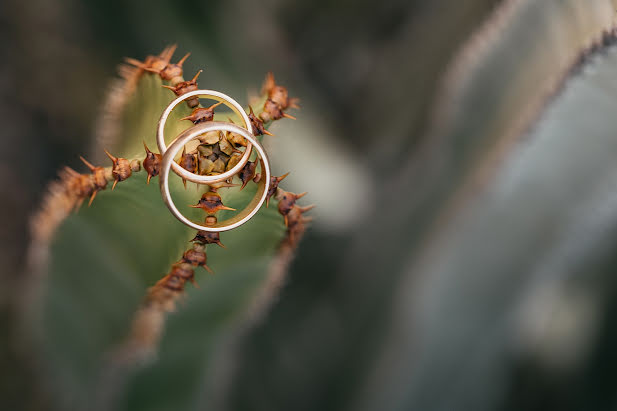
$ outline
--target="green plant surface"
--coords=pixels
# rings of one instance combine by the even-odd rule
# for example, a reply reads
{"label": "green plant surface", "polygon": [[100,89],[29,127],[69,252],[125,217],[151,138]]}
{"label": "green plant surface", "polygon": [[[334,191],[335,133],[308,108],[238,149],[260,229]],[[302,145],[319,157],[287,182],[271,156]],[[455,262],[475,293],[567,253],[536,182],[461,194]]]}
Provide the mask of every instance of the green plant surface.
{"label": "green plant surface", "polygon": [[505,367],[516,355],[534,355],[546,367],[565,367],[569,372],[580,366],[596,336],[590,332],[599,321],[616,284],[614,276],[617,227],[617,164],[614,157],[617,152],[617,88],[614,79],[617,68],[617,49],[614,36],[606,40],[612,44],[595,52],[578,67],[567,81],[562,92],[551,101],[541,120],[500,167],[488,186],[449,223],[421,262],[412,268],[420,285],[414,289],[409,287],[399,294],[399,312],[421,313],[404,327],[423,342],[412,367],[420,378],[406,380],[407,394],[401,409],[423,409],[430,398],[419,393],[438,385],[443,391],[438,401],[431,396],[432,406],[447,409],[463,401],[466,390],[485,394],[468,400],[472,410],[494,410],[502,393],[490,382],[495,378],[506,378]]}
{"label": "green plant surface", "polygon": [[[181,258],[196,232],[176,221],[162,201],[156,176],[148,186],[144,170],[121,182],[111,191],[111,184],[99,193],[90,207],[85,204],[61,223],[51,241],[40,318],[42,350],[53,385],[62,393],[60,400],[68,406],[86,407],[93,401],[106,401],[106,384],[114,384],[103,378],[113,353],[130,333],[132,319],[147,289],[166,274],[173,263]],[[173,401],[175,409],[185,409],[198,393],[194,384],[207,374],[217,346],[228,339],[256,311],[255,300],[267,284],[269,267],[287,230],[275,202],[268,208],[264,207],[250,222],[231,232],[222,233],[221,239],[226,249],[213,245],[207,246],[208,264],[216,273],[211,275],[201,268],[196,269],[197,289],[188,284],[186,296],[180,300],[169,321],[174,324],[164,331],[160,350],[154,362],[137,372],[118,396],[129,409],[165,409],[165,401]],[[160,114],[174,96],[170,91],[162,88],[159,76],[144,74],[122,112],[119,139],[114,145],[113,154],[120,157],[144,159],[143,140],[152,149],[156,148],[155,129]],[[203,190],[190,182],[185,190],[180,177],[171,177],[171,189],[174,200],[182,212],[196,222],[204,219],[204,211],[187,207],[197,202]],[[240,192],[227,194],[228,188],[221,189],[225,204],[241,207],[251,199],[257,189],[253,183]],[[169,119],[167,142],[191,123],[177,121],[191,111],[182,104]],[[160,383],[167,390],[156,390]]]}
{"label": "green plant surface", "polygon": [[[317,389],[306,409],[451,409],[466,403],[465,392],[485,393],[479,385],[500,377],[498,371],[480,380],[473,390],[465,388],[475,383],[473,373],[467,379],[467,366],[471,369],[483,348],[487,349],[487,362],[494,358],[483,341],[491,337],[467,328],[458,333],[461,321],[449,320],[446,313],[456,318],[457,311],[447,307],[462,282],[452,277],[478,276],[473,284],[481,293],[496,282],[511,284],[524,274],[519,265],[509,269],[493,266],[479,273],[468,269],[474,259],[464,262],[465,254],[455,254],[459,259],[447,266],[450,271],[442,275],[436,261],[449,262],[447,252],[442,256],[443,241],[452,235],[461,247],[466,244],[463,235],[453,235],[461,227],[457,223],[469,210],[469,202],[488,185],[492,187],[505,162],[520,155],[518,147],[528,139],[525,132],[537,119],[572,67],[586,50],[613,26],[614,2],[530,1],[503,1],[461,51],[448,72],[434,108],[433,125],[422,140],[425,145],[403,162],[390,162],[373,195],[376,200],[369,224],[359,224],[351,239],[328,244],[344,249],[337,256],[314,263],[317,252],[300,261],[308,266],[304,271],[318,270],[320,265],[341,267],[331,295],[310,308],[331,313],[332,340],[313,349],[291,339],[280,348],[286,355],[312,359],[295,363],[297,368],[317,370],[297,376],[289,369],[284,355],[272,351],[264,360],[256,360],[237,377],[233,392],[249,393],[249,398],[237,395],[230,401],[251,410],[252,401],[260,401],[263,409],[274,403],[281,409],[292,407],[305,385],[316,386],[326,378],[323,389]],[[272,337],[267,330],[254,335],[242,360],[250,362]],[[482,319],[497,315],[488,303],[475,305],[475,294],[465,300],[480,318],[474,323],[481,331]],[[487,224],[476,235],[484,235],[507,253],[510,246],[491,237],[492,228]],[[255,378],[266,370],[278,376],[253,388]],[[427,282],[443,293],[444,297],[431,290],[433,305],[424,306]],[[519,211],[519,203],[504,204],[503,221]],[[480,409],[482,400],[490,404],[499,394],[486,391],[486,397],[467,409]],[[527,232],[526,246],[534,252],[541,242]],[[294,336],[319,328],[311,322],[314,314]],[[499,261],[499,257],[479,248],[476,252],[489,261]],[[457,339],[464,330],[469,341],[459,349]],[[447,348],[452,348],[461,359],[457,364],[450,359]],[[279,313],[280,328],[295,325]],[[453,368],[463,376],[452,383],[448,374]],[[430,273],[423,269],[428,254],[433,258]],[[477,346],[476,357],[469,356],[472,337]],[[493,302],[507,302],[504,296],[496,293]],[[440,392],[441,382],[452,389],[446,394]],[[430,322],[422,318],[426,311],[434,315]],[[417,321],[436,329],[418,329]],[[523,198],[532,206],[537,205],[532,198]],[[277,388],[276,395],[261,395]],[[441,332],[439,341],[430,332]],[[380,252],[368,252],[378,246]],[[354,293],[345,293],[353,285]],[[478,362],[478,369],[486,365]]]}

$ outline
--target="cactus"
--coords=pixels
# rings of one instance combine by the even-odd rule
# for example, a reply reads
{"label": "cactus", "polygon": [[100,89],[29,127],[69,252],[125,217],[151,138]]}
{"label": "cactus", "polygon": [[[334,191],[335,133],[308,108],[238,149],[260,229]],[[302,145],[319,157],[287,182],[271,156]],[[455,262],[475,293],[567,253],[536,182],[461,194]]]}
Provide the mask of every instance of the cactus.
{"label": "cactus", "polygon": [[[281,318],[274,332],[266,323],[257,334],[249,331],[275,297],[309,219],[303,196],[278,187],[286,175],[272,177],[269,203],[250,224],[223,235],[188,230],[172,219],[162,204],[156,185],[157,155],[153,138],[156,119],[171,97],[190,91],[207,78],[207,72],[192,73],[188,82],[181,75],[186,55],[173,64],[172,49],[122,68],[123,81],[112,90],[99,127],[98,141],[108,151],[107,162],[88,155],[83,172],[64,168],[36,216],[30,258],[35,274],[28,303],[42,356],[65,404],[85,406],[93,401],[102,409],[455,409],[492,410],[516,396],[519,376],[513,363],[533,357],[541,372],[557,365],[575,373],[597,339],[588,326],[598,323],[614,302],[615,191],[617,139],[617,87],[613,87],[617,65],[617,33],[613,25],[615,0],[592,0],[583,5],[577,0],[504,0],[467,39],[449,39],[457,53],[437,87],[427,72],[413,84],[425,83],[433,107],[415,144],[393,144],[396,154],[386,158],[377,150],[371,152],[371,164],[380,180],[369,198],[375,212],[349,233],[349,239],[318,239],[337,252],[314,254],[304,260],[312,273],[332,267],[339,269],[338,286],[320,302],[331,327],[317,337],[304,337],[321,326]],[[189,215],[210,225],[251,196],[257,174],[256,162],[249,162],[238,175],[235,187],[215,186],[197,192],[194,185],[176,178],[173,198],[193,207]],[[181,155],[182,167],[204,174],[232,168],[246,143],[241,136],[212,133]],[[261,99],[246,107],[257,135],[269,135],[268,122],[294,117],[286,112],[298,104],[268,74]],[[201,107],[193,99],[174,113],[173,133],[211,119],[228,120],[216,104]],[[568,317],[567,324],[553,323],[547,311]],[[511,400],[511,409],[526,409],[524,401]]]}
{"label": "cactus", "polygon": [[[234,327],[245,326],[262,313],[280,285],[281,264],[286,265],[309,220],[304,214],[309,208],[287,203],[280,215],[275,207],[264,207],[247,225],[223,234],[224,246],[218,233],[196,232],[174,220],[161,199],[157,184],[149,183],[158,176],[162,156],[149,148],[156,147],[155,130],[160,114],[174,96],[166,88],[179,95],[198,89],[197,80],[201,70],[189,81],[182,79],[182,66],[188,54],[176,63],[170,62],[176,47],[170,46],[157,56],[148,56],[144,62],[130,59],[119,69],[123,78],[111,90],[98,131],[109,165],[95,165],[81,156],[86,168],[82,174],[66,166],[60,173],[58,181],[52,182],[39,210],[33,217],[30,266],[37,274],[31,297],[33,302],[30,314],[34,319],[43,351],[55,353],[46,360],[59,387],[83,405],[92,397],[102,406],[112,406],[123,389],[121,382],[132,368],[165,363],[165,346],[182,342],[174,356],[174,364],[213,361],[215,347],[231,335]],[[194,221],[205,220],[206,225],[215,224],[222,210],[236,210],[226,204],[242,208],[253,196],[259,175],[254,161],[248,163],[238,176],[241,184],[221,183],[204,186],[176,179],[172,189],[175,201],[196,208],[189,214]],[[190,171],[198,171],[197,165],[208,161],[215,166],[207,170],[199,169],[200,174],[230,170],[232,157],[247,143],[240,137],[217,132],[214,136],[200,136],[201,145],[182,154],[179,164]],[[288,98],[286,88],[276,84],[271,73],[266,77],[259,111],[249,113],[257,135],[270,134],[266,129],[271,122],[290,116],[284,111],[297,106],[297,100]],[[228,114],[215,113],[218,104],[200,108],[198,98],[191,98],[171,116],[165,132],[174,135],[195,124],[207,121],[227,121]],[[268,199],[295,195],[276,187],[284,177],[273,177]],[[173,321],[179,329],[165,332],[167,320],[171,312]],[[189,339],[195,350],[184,344],[184,332],[193,329]],[[104,330],[104,338],[93,337],[94,330]],[[156,362],[160,343],[163,351]],[[188,289],[189,282],[200,289]]]}

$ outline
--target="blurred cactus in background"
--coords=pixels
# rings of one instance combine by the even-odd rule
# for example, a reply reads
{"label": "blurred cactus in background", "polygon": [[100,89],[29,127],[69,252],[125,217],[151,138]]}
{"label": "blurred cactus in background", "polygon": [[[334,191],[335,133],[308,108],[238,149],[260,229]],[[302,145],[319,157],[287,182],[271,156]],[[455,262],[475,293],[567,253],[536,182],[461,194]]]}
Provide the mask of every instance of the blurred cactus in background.
{"label": "blurred cactus in background", "polygon": [[[36,0],[28,8],[11,1],[2,6],[7,41],[3,48],[2,119],[6,125],[2,167],[6,222],[1,293],[3,340],[0,359],[3,409],[248,410],[595,410],[614,409],[617,364],[611,351],[617,331],[611,320],[617,306],[616,256],[617,232],[617,45],[616,0],[504,0],[367,2],[251,4],[237,0],[199,4],[158,0],[150,4],[93,2],[58,5]],[[155,128],[161,111],[174,96],[198,85],[240,97],[260,132],[282,186],[251,223],[216,238],[184,228],[164,208],[157,187]],[[255,190],[256,164],[250,163],[236,181],[241,187],[199,191],[177,178],[173,190],[177,203],[194,204],[194,220],[204,219],[204,210],[241,207]],[[205,136],[200,147],[184,152],[184,166],[205,174],[227,169],[243,146],[241,136]],[[220,105],[182,106],[170,121],[170,136],[200,122],[229,117]],[[172,59],[169,48],[147,59],[129,60],[106,100],[107,84],[121,56],[143,57],[177,41],[182,52]],[[44,184],[54,178],[57,169],[63,170],[56,194],[74,193],[67,203],[45,196]],[[316,204],[309,230],[292,231],[296,222],[306,223],[307,199]],[[54,227],[27,235],[30,216]],[[149,315],[149,308],[159,303],[160,290],[173,296]],[[289,96],[301,97],[301,111],[285,111],[299,104]],[[298,120],[269,122],[288,115]],[[184,286],[193,279],[201,288]]]}

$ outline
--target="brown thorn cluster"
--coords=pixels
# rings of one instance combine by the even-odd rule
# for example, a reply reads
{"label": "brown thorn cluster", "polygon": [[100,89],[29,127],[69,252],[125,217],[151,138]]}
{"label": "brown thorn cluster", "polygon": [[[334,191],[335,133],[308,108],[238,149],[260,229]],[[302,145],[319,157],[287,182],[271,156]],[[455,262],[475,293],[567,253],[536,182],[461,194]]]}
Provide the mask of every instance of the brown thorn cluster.
{"label": "brown thorn cluster", "polygon": [[257,163],[256,161],[250,162],[252,161],[248,161],[239,173],[239,177],[242,182],[241,191],[247,185],[249,181],[255,177],[255,174]]}
{"label": "brown thorn cluster", "polygon": [[249,105],[249,110],[248,117],[251,123],[253,131],[256,136],[265,134],[272,136],[274,135],[265,129],[264,121],[254,113],[253,108]]}
{"label": "brown thorn cluster", "polygon": [[88,205],[89,206],[91,205],[98,191],[105,189],[107,185],[107,180],[105,177],[106,173],[104,167],[97,167],[88,162],[82,155],[80,158],[85,165],[90,169],[91,173],[92,193],[89,200]]}
{"label": "brown thorn cluster", "polygon": [[278,187],[281,181],[285,179],[289,174],[289,172],[283,175],[278,177],[276,176],[271,176],[270,179],[270,184],[266,197],[266,207],[269,207],[269,204],[270,198],[276,194]]}
{"label": "brown thorn cluster", "polygon": [[289,215],[291,211],[294,207],[298,207],[300,212],[303,213],[315,207],[314,205],[303,207],[296,206],[297,200],[308,194],[305,192],[298,194],[285,191],[286,190],[279,189],[277,193],[278,205],[278,210],[280,214],[284,216],[285,225],[290,228],[290,219]]}
{"label": "brown thorn cluster", "polygon": [[169,81],[173,86],[183,81],[183,64],[190,55],[192,53],[188,53],[176,63],[170,63],[172,57],[178,45],[167,46],[158,56],[147,56],[144,62],[139,61],[131,58],[126,58],[125,61],[130,64],[142,70],[157,74],[161,77],[162,80]]}
{"label": "brown thorn cluster", "polygon": [[262,94],[266,94],[267,98],[264,104],[262,112],[259,117],[263,122],[267,122],[277,120],[283,118],[295,119],[296,118],[284,112],[290,108],[299,108],[298,104],[299,100],[296,98],[289,98],[287,89],[284,87],[276,84],[273,74],[269,72],[266,77],[262,90]]}
{"label": "brown thorn cluster", "polygon": [[177,47],[177,45],[167,46],[158,56],[147,56],[143,63],[135,59],[129,58],[124,58],[127,63],[149,72],[158,73],[165,69]]}
{"label": "brown thorn cluster", "polygon": [[117,183],[123,181],[127,179],[131,176],[133,171],[140,171],[140,165],[138,160],[129,161],[128,159],[115,157],[106,150],[104,150],[107,155],[113,163],[112,169],[112,173],[114,180],[112,187],[112,191],[114,189]]}
{"label": "brown thorn cluster", "polygon": [[69,167],[65,167],[60,173],[60,177],[69,192],[76,196],[76,201],[74,209],[78,210],[81,206],[85,198],[93,195],[95,189],[91,175],[85,175],[77,172]]}
{"label": "brown thorn cluster", "polygon": [[[197,164],[196,154],[186,153],[186,148],[183,148],[183,151],[178,163],[181,167],[190,172],[195,173],[197,169]],[[182,179],[185,189],[186,187],[186,179]]]}
{"label": "brown thorn cluster", "polygon": [[[176,96],[180,96],[189,92],[193,91],[198,90],[197,79],[203,70],[199,70],[191,80],[178,82],[175,86],[163,85],[162,87],[172,90]],[[199,97],[195,97],[187,100],[187,105],[192,108],[198,107],[199,103]]]}
{"label": "brown thorn cluster", "polygon": [[306,228],[306,224],[312,221],[312,217],[304,217],[303,214],[316,206],[313,205],[302,207],[295,205],[289,210],[287,215],[285,216],[288,229],[287,232],[287,236],[289,240],[292,244],[295,244],[297,240],[304,232]]}
{"label": "brown thorn cluster", "polygon": [[182,57],[177,63],[173,64],[167,64],[165,68],[161,70],[158,74],[160,75],[161,79],[169,81],[173,84],[176,84],[182,80],[183,71],[182,67],[184,63],[191,53],[189,52]]}
{"label": "brown thorn cluster", "polygon": [[205,245],[198,243],[194,243],[192,249],[188,249],[183,255],[182,261],[196,267],[203,266],[208,272],[212,273],[212,271],[207,265],[207,256],[205,250]]}
{"label": "brown thorn cluster", "polygon": [[212,121],[214,117],[214,108],[224,103],[223,102],[219,102],[214,104],[207,108],[202,108],[198,107],[194,109],[190,116],[185,117],[180,120],[191,120],[194,124],[198,124],[203,122]]}
{"label": "brown thorn cluster", "polygon": [[228,210],[235,211],[235,209],[228,207],[223,205],[221,198],[219,194],[213,191],[209,191],[204,193],[199,201],[196,205],[190,205],[190,207],[195,208],[200,208],[210,214],[213,214],[220,210]]}
{"label": "brown thorn cluster", "polygon": [[[192,242],[200,243],[204,245],[211,244],[216,244],[223,248],[227,248],[220,242],[220,232],[213,232],[203,231],[199,230],[196,235],[191,241]],[[205,226],[214,226],[217,222],[217,217],[213,215],[208,215],[205,219]]]}
{"label": "brown thorn cluster", "polygon": [[162,161],[162,157],[159,153],[154,153],[149,149],[144,140],[143,144],[146,152],[146,156],[142,162],[144,169],[148,174],[147,179],[147,183],[148,185],[152,177],[159,175]]}

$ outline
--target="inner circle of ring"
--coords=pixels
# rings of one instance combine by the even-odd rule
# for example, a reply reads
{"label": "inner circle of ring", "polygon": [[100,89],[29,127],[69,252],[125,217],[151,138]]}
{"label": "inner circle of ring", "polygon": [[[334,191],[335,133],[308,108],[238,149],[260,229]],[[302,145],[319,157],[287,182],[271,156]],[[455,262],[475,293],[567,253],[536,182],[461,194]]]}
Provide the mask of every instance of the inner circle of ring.
{"label": "inner circle of ring", "polygon": [[[156,139],[160,154],[164,155],[168,148],[165,143],[164,128],[169,116],[175,107],[184,101],[192,97],[199,96],[204,96],[208,98],[222,102],[229,107],[240,116],[245,124],[245,127],[252,136],[253,132],[251,122],[241,105],[232,98],[223,93],[213,90],[197,90],[184,94],[171,102],[163,112],[159,120]],[[204,184],[213,183],[225,180],[233,176],[239,172],[249,160],[252,149],[252,144],[250,139],[243,154],[239,162],[233,168],[220,174],[210,176],[195,174],[181,167],[178,163],[172,162],[171,166],[176,174],[189,181]]]}
{"label": "inner circle of ring", "polygon": [[[163,200],[173,215],[184,224],[192,228],[208,232],[221,232],[233,229],[245,223],[253,217],[259,210],[266,198],[270,184],[271,172],[268,158],[266,152],[253,135],[246,130],[230,123],[218,122],[207,122],[188,129],[181,133],[168,148],[163,157],[160,173],[159,183]],[[241,135],[247,139],[253,146],[256,150],[261,160],[261,177],[260,184],[263,184],[263,189],[257,192],[258,199],[253,201],[253,208],[247,211],[250,205],[232,218],[216,224],[215,226],[203,226],[195,223],[186,218],[177,208],[172,200],[169,188],[169,175],[172,164],[175,164],[173,160],[175,156],[186,143],[203,133],[216,130],[233,132]],[[228,221],[232,222],[225,224]]]}

